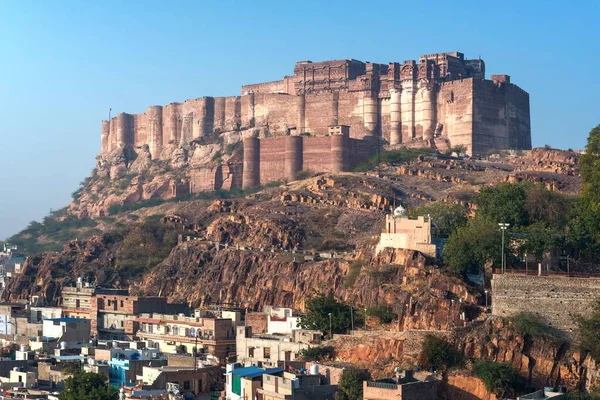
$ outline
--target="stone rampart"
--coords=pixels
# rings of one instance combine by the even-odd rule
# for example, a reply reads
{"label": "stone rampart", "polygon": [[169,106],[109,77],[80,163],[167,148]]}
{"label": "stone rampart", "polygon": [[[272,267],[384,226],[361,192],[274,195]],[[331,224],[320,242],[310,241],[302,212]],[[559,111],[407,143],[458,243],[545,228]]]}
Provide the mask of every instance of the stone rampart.
{"label": "stone rampart", "polygon": [[532,313],[541,317],[553,326],[572,333],[575,325],[574,321],[578,316],[587,314],[591,311],[593,303],[600,297],[600,278],[589,278],[554,276],[533,276],[514,274],[494,274],[492,281],[492,312],[494,316],[506,317],[522,312]]}
{"label": "stone rampart", "polygon": [[386,143],[393,145],[408,145],[415,144],[432,147],[466,146],[469,152],[483,153],[491,149],[531,149],[529,110],[529,95],[511,82],[507,75],[494,75],[491,80],[485,79],[485,66],[482,60],[468,60],[459,52],[425,55],[417,62],[412,60],[401,63],[378,64],[353,60],[339,60],[315,63],[308,61],[296,63],[293,76],[286,76],[281,80],[242,86],[241,95],[228,97],[204,97],[164,106],[152,106],[143,114],[120,113],[109,121],[103,121],[101,131],[101,153],[106,154],[116,149],[148,145],[153,159],[161,159],[161,150],[171,143],[183,144],[222,132],[258,128],[274,137],[307,132],[314,136],[325,135],[330,125],[347,125],[351,127],[351,137],[357,139],[367,136],[378,136]]}

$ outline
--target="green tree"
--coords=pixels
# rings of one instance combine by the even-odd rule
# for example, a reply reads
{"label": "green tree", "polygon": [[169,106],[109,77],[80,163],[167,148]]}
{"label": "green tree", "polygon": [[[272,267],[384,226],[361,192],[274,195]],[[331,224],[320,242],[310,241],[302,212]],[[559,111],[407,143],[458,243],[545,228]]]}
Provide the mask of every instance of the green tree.
{"label": "green tree", "polygon": [[491,361],[479,361],[474,366],[473,371],[477,377],[483,381],[487,390],[502,398],[510,391],[515,389],[519,381],[517,373],[509,363],[499,363]]}
{"label": "green tree", "polygon": [[501,233],[496,223],[484,218],[476,218],[471,220],[464,226],[459,228],[452,233],[445,244],[443,251],[443,259],[446,265],[455,272],[461,274],[468,272],[475,272],[481,270],[488,263],[499,263],[501,260]]}
{"label": "green tree", "polygon": [[475,197],[474,202],[477,206],[477,215],[489,219],[495,223],[508,223],[512,226],[522,226],[528,224],[528,216],[524,206],[527,195],[526,188],[530,185],[519,183],[515,184],[509,183],[501,183],[497,185],[485,187],[481,189],[479,194]]}
{"label": "green tree", "polygon": [[519,247],[521,252],[535,256],[536,261],[540,262],[543,261],[544,255],[558,245],[562,237],[562,233],[553,229],[542,222],[537,222],[526,227],[523,231],[526,235],[525,239]]}
{"label": "green tree", "polygon": [[597,126],[591,130],[588,136],[587,144],[585,149],[585,153],[580,158],[579,162],[583,186],[582,189],[582,194],[584,198],[592,207],[596,212],[600,207],[600,125]]}
{"label": "green tree", "polygon": [[580,346],[582,351],[588,353],[596,362],[600,361],[600,299],[595,302],[592,312],[588,317],[582,317],[578,318],[577,323],[579,332]]}
{"label": "green tree", "polygon": [[530,223],[543,222],[549,227],[557,229],[561,229],[565,227],[568,220],[568,214],[573,205],[572,200],[560,193],[554,192],[547,189],[542,184],[527,186],[526,197],[523,205],[524,209],[527,214]]}
{"label": "green tree", "polygon": [[66,379],[65,384],[65,389],[60,395],[60,400],[118,400],[118,391],[108,385],[107,379],[104,375],[95,373],[78,372],[74,375]]}
{"label": "green tree", "polygon": [[350,306],[344,303],[340,303],[331,296],[318,296],[307,301],[306,306],[307,311],[305,316],[302,317],[300,323],[303,328],[319,330],[323,332],[330,332],[330,318],[329,314],[331,313],[331,326],[334,333],[345,333],[351,326],[351,321]]}
{"label": "green tree", "polygon": [[335,400],[363,400],[363,381],[372,379],[368,371],[354,367],[349,367],[344,369],[339,383],[338,390],[335,395]]}
{"label": "green tree", "polygon": [[467,223],[467,211],[466,207],[461,205],[438,201],[434,203],[418,207],[415,211],[415,215],[420,216],[430,216],[435,227],[437,235],[445,238],[449,236],[455,229],[464,225]]}
{"label": "green tree", "polygon": [[452,345],[445,340],[432,335],[426,335],[423,341],[421,354],[419,354],[418,362],[426,369],[432,368],[436,370],[446,370],[462,364],[463,360],[462,354],[451,346]]}
{"label": "green tree", "polygon": [[330,346],[315,346],[317,347],[312,347],[301,350],[300,354],[301,354],[303,361],[320,361],[326,359],[333,359],[335,352],[334,347]]}
{"label": "green tree", "polygon": [[583,198],[579,198],[576,202],[569,215],[569,220],[566,230],[566,238],[568,243],[578,249],[578,258],[588,261],[598,261],[600,258],[600,213],[594,211],[594,207],[587,201]]}

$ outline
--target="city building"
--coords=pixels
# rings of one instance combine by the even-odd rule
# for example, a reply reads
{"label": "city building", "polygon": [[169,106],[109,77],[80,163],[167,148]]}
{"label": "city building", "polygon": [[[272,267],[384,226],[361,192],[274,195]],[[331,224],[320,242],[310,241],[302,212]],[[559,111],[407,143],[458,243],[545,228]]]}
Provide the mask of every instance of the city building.
{"label": "city building", "polygon": [[296,329],[290,334],[259,334],[253,335],[251,327],[242,326],[237,328],[236,343],[237,361],[246,365],[269,366],[278,366],[280,362],[294,361],[301,356],[301,350],[320,344],[322,335],[320,331]]}
{"label": "city building", "polygon": [[244,400],[253,399],[258,394],[258,390],[262,387],[262,377],[266,374],[274,376],[281,376],[283,373],[283,369],[277,368],[266,369],[253,366],[248,367],[244,367],[239,364],[228,364],[226,368],[226,383],[225,388],[227,400]]}
{"label": "city building", "polygon": [[203,356],[211,355],[217,358],[224,365],[228,359],[235,357],[235,327],[231,319],[227,319],[208,317],[200,317],[203,313],[195,312],[194,316],[186,316],[182,314],[161,314],[157,313],[147,314],[143,313],[135,318],[136,337],[142,340],[150,340],[165,353],[192,353],[196,347],[197,355]]}
{"label": "city building", "polygon": [[324,383],[324,379],[318,372],[318,366],[316,365],[310,373],[297,373],[284,371],[280,377],[278,374],[266,374],[262,375],[262,387],[257,389],[258,396],[264,400],[325,400],[334,399],[338,386]]}
{"label": "city building", "polygon": [[374,381],[363,381],[363,400],[386,400],[391,399],[414,400],[434,400],[438,399],[438,389],[440,381],[430,374],[420,373],[415,374],[410,370],[404,372],[403,376],[399,376],[395,379],[389,379],[384,382]]}

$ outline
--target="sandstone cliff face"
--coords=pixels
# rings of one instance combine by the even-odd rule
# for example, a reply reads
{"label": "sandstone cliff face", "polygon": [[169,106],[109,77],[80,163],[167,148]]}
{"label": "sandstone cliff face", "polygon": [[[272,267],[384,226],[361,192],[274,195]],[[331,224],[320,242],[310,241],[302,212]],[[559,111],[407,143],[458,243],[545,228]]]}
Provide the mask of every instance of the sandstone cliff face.
{"label": "sandstone cliff face", "polygon": [[119,245],[119,239],[112,235],[106,234],[93,237],[85,241],[73,241],[66,245],[62,252],[52,253],[46,253],[29,257],[25,261],[22,273],[16,276],[2,294],[2,298],[9,301],[26,300],[32,295],[42,295],[52,304],[58,300],[63,285],[75,283],[77,277],[85,277],[101,286],[125,286],[130,283],[120,275],[120,271],[114,267],[115,254]]}

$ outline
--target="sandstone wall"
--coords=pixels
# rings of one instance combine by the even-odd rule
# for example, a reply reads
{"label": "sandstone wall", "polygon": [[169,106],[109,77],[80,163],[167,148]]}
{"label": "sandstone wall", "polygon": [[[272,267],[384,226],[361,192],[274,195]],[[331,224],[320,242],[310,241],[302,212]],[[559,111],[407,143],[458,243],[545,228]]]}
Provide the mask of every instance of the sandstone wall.
{"label": "sandstone wall", "polygon": [[296,64],[293,76],[286,76],[281,80],[242,86],[242,95],[227,97],[205,97],[167,105],[150,107],[146,113],[133,115],[121,113],[110,121],[103,121],[101,131],[101,154],[126,147],[148,145],[153,159],[161,158],[161,149],[171,142],[184,143],[225,131],[258,127],[272,136],[308,132],[314,135],[325,135],[329,126],[346,125],[351,126],[351,137],[379,136],[391,145],[407,145],[445,148],[449,146],[465,145],[469,152],[484,153],[491,149],[531,149],[529,105],[529,95],[511,82],[508,75],[493,75],[491,80],[484,79],[485,69],[481,60],[465,60],[461,53],[441,53],[422,57],[418,63],[410,60],[403,63],[378,64],[361,62],[357,60],[341,60],[318,63],[302,62]]}
{"label": "sandstone wall", "polygon": [[569,332],[573,332],[574,320],[577,316],[589,313],[593,304],[600,296],[600,279],[592,278],[583,278],[548,276],[531,276],[512,274],[494,274],[492,281],[492,314],[496,316],[505,317],[513,315],[519,312],[529,312],[540,316],[547,320],[551,325]]}
{"label": "sandstone wall", "polygon": [[484,153],[491,149],[531,149],[529,106],[529,95],[517,86],[510,83],[479,79],[473,79],[473,152]]}
{"label": "sandstone wall", "polygon": [[469,151],[472,151],[473,125],[473,79],[464,79],[445,82],[440,84],[436,102],[438,119],[441,125],[441,133],[442,137],[448,138],[453,146],[461,145],[466,146]]}

